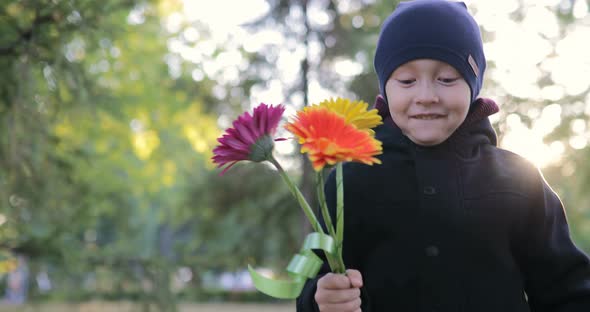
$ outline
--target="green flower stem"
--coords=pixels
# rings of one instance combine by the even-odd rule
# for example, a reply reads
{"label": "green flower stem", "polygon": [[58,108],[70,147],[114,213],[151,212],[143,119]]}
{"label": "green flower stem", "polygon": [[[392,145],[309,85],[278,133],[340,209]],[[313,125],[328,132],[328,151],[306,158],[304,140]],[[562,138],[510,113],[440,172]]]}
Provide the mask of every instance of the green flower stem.
{"label": "green flower stem", "polygon": [[323,187],[324,185],[324,176],[322,171],[318,171],[316,175],[316,191],[320,205],[321,212],[324,219],[330,235],[335,239],[336,245],[336,249],[334,254],[326,254],[328,261],[333,272],[340,273],[345,273],[345,266],[343,262],[342,258],[338,253],[338,246],[341,245],[336,239],[337,236],[333,224],[332,219],[329,213],[326,201]]}
{"label": "green flower stem", "polygon": [[324,219],[330,235],[336,239],[336,232],[332,222],[332,219],[329,213],[326,201],[323,186],[325,185],[323,171],[319,170],[316,174],[316,190],[321,209],[321,212]]}
{"label": "green flower stem", "polygon": [[337,227],[336,232],[337,252],[336,254],[340,262],[343,263],[342,252],[343,237],[344,223],[344,210],[343,212],[344,204],[344,195],[343,168],[343,164],[340,162],[336,164],[336,172],[337,194]]}
{"label": "green flower stem", "polygon": [[[274,157],[270,156],[268,159],[277,169],[280,175],[289,187],[289,189],[300,205],[313,228],[315,232],[324,233],[322,228],[313,211],[298,188],[287,174],[279,163]],[[328,261],[329,265],[333,272],[340,273],[345,273],[345,268],[342,259],[338,252],[338,246],[333,253],[326,252],[325,254]],[[336,246],[342,245],[342,243],[336,241]],[[330,235],[335,239],[337,238],[333,235]]]}
{"label": "green flower stem", "polygon": [[278,162],[274,157],[270,156],[268,160],[276,167],[280,175],[286,183],[294,197],[295,197],[303,210],[315,232],[324,233],[319,222],[315,216],[311,208],[298,188],[293,182]]}

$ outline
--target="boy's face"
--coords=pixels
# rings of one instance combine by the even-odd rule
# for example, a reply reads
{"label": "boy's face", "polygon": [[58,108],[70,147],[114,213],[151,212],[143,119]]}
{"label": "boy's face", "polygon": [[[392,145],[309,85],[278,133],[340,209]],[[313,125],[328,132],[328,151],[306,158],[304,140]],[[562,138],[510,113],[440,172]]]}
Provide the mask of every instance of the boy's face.
{"label": "boy's face", "polygon": [[395,70],[386,83],[385,88],[390,111],[393,120],[406,136],[410,138],[414,143],[425,146],[437,145],[445,141],[462,123],[465,119],[469,110],[471,94],[469,86],[456,69],[448,64],[437,60],[427,59],[417,59],[404,64]]}

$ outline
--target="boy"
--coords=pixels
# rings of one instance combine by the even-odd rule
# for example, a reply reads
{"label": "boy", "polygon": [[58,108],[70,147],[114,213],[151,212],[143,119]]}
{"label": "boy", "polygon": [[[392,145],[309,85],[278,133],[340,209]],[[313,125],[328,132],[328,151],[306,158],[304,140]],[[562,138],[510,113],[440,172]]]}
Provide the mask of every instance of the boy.
{"label": "boy", "polygon": [[[376,107],[384,118],[384,124],[376,129],[376,137],[383,142],[382,164],[377,167],[348,162],[344,168],[345,220],[343,257],[348,270],[346,275],[331,274],[326,266],[315,279],[309,281],[297,301],[297,311],[350,312],[476,311],[481,312],[535,311],[590,312],[590,266],[588,257],[574,245],[570,238],[565,214],[560,200],[532,165],[518,156],[496,147],[496,135],[487,117],[499,110],[492,100],[477,98],[482,85],[486,63],[479,29],[463,3],[440,0],[418,0],[400,4],[382,27],[374,62],[382,95],[377,98]],[[334,176],[330,175],[325,191],[332,214],[335,206]]]}

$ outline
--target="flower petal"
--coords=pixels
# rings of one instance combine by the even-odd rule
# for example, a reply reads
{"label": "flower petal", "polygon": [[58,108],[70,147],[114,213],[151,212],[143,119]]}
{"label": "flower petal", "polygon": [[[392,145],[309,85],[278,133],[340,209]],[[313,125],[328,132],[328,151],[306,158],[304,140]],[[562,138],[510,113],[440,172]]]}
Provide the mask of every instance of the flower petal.
{"label": "flower petal", "polygon": [[345,118],[346,122],[354,124],[358,128],[372,133],[374,131],[370,129],[382,124],[382,120],[376,109],[368,110],[368,103],[361,101],[350,101],[349,99],[338,98],[334,99],[325,100],[319,103],[318,106],[325,107],[332,111],[333,111]]}
{"label": "flower petal", "polygon": [[287,124],[285,128],[296,136],[302,145],[301,152],[309,154],[309,157],[315,170],[321,170],[326,164],[333,165],[339,162],[350,161],[361,162],[367,164],[377,163],[378,159],[372,156],[381,154],[382,150],[381,142],[375,139],[371,133],[365,129],[360,129],[350,123],[340,114],[335,112],[324,106],[315,105],[298,112],[295,121]]}
{"label": "flower petal", "polygon": [[[219,168],[228,165],[221,174],[225,172],[236,163],[243,160],[248,160],[259,161],[261,155],[271,155],[273,147],[272,138],[269,144],[262,144],[264,151],[260,151],[260,144],[255,148],[252,147],[262,138],[267,137],[271,138],[275,131],[285,109],[283,105],[273,106],[262,103],[254,109],[252,115],[246,111],[231,123],[233,127],[227,129],[222,136],[218,138],[219,145],[214,148],[212,160]],[[253,155],[253,151],[257,151],[256,155]]]}

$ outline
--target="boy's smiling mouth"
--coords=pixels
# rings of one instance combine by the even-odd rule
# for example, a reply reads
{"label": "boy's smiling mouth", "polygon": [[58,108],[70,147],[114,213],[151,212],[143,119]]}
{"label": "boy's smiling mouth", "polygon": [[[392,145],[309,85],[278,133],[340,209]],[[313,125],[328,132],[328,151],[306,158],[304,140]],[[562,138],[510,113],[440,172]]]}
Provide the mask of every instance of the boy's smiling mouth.
{"label": "boy's smiling mouth", "polygon": [[419,114],[415,115],[409,116],[414,119],[425,120],[432,120],[442,118],[446,117],[445,116],[440,114]]}

